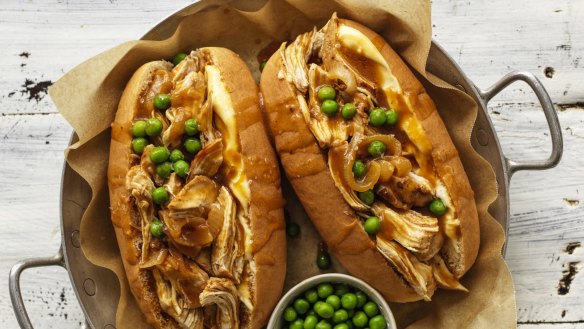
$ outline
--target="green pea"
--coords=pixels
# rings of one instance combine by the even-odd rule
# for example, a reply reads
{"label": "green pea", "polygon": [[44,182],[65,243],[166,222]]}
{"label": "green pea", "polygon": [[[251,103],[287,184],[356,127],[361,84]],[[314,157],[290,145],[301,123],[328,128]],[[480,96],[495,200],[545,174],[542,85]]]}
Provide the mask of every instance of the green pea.
{"label": "green pea", "polygon": [[169,200],[169,195],[167,191],[164,187],[158,187],[153,190],[152,195],[153,202],[158,205],[161,205],[165,203]]}
{"label": "green pea", "polygon": [[376,157],[378,157],[383,156],[386,150],[386,146],[383,142],[379,141],[375,141],[371,142],[368,147],[368,151],[371,156]]}
{"label": "green pea", "polygon": [[336,323],[340,323],[345,321],[349,318],[347,310],[341,309],[336,311],[335,312],[333,315],[333,322]]}
{"label": "green pea", "polygon": [[323,318],[328,319],[332,317],[334,313],[334,308],[329,304],[325,302],[318,305],[320,306],[315,310],[318,315]]}
{"label": "green pea", "polygon": [[378,233],[380,229],[381,225],[381,223],[378,217],[374,216],[372,216],[367,219],[364,224],[364,228],[367,233],[371,235],[374,235]]}
{"label": "green pea", "polygon": [[340,324],[336,324],[333,328],[334,329],[349,329],[349,326],[345,323],[338,323]]}
{"label": "green pea", "polygon": [[147,125],[145,129],[146,134],[151,137],[154,137],[160,135],[162,131],[163,127],[162,122],[157,118],[151,118],[147,120]]}
{"label": "green pea", "polygon": [[165,110],[169,108],[171,104],[171,99],[169,94],[164,93],[160,93],[156,95],[155,96],[153,101],[155,107],[160,110]]}
{"label": "green pea", "polygon": [[293,307],[287,307],[284,311],[284,320],[288,322],[291,322],[297,319],[297,314]]}
{"label": "green pea", "polygon": [[329,269],[331,265],[331,261],[330,256],[327,252],[322,251],[317,254],[317,264],[318,268],[324,270]]}
{"label": "green pea", "polygon": [[310,307],[310,305],[307,300],[301,298],[294,300],[294,308],[298,314],[305,314],[308,310]]}
{"label": "green pea", "polygon": [[290,324],[289,329],[303,329],[303,327],[304,321],[301,319],[296,319],[295,321]]}
{"label": "green pea", "polygon": [[369,190],[362,192],[358,192],[358,196],[360,200],[364,203],[369,206],[373,204],[375,200],[375,196],[373,190]]}
{"label": "green pea", "polygon": [[332,329],[332,328],[331,324],[327,321],[326,320],[322,320],[316,325],[315,329]]}
{"label": "green pea", "polygon": [[437,198],[437,199],[432,200],[429,205],[429,209],[431,213],[437,216],[439,216],[443,215],[446,211],[447,210],[446,207],[441,199]]}
{"label": "green pea", "polygon": [[188,56],[186,53],[177,53],[173,58],[173,63],[175,66],[177,65]]}
{"label": "green pea", "polygon": [[389,125],[395,125],[397,122],[399,118],[399,117],[396,111],[392,110],[389,110],[385,112],[386,118],[386,123]]}
{"label": "green pea", "polygon": [[147,126],[148,125],[146,121],[141,120],[139,121],[135,121],[132,127],[132,133],[134,137],[145,137],[146,135],[146,130],[145,130]]}
{"label": "green pea", "polygon": [[293,222],[290,222],[286,224],[286,231],[287,235],[291,237],[295,237],[299,235],[300,233],[300,226],[297,224]]}
{"label": "green pea", "polygon": [[177,175],[182,178],[186,177],[188,175],[189,169],[189,165],[186,161],[182,160],[179,160],[173,164],[174,170]]}
{"label": "green pea", "polygon": [[338,310],[339,309],[341,305],[341,301],[339,297],[340,296],[332,295],[328,296],[326,299],[326,303],[330,304],[333,308],[334,310]]}
{"label": "green pea", "polygon": [[336,96],[336,92],[335,89],[329,86],[323,86],[317,91],[317,95],[319,99],[319,100],[323,101],[328,100],[334,100]]}
{"label": "green pea", "polygon": [[331,117],[331,116],[335,115],[338,110],[338,104],[335,100],[327,99],[322,102],[321,107],[322,112],[326,114],[327,116]]}
{"label": "green pea", "polygon": [[364,327],[366,326],[368,322],[368,318],[366,314],[364,312],[360,311],[359,311],[357,312],[356,312],[352,319],[353,324],[357,327],[360,328]]}
{"label": "green pea", "polygon": [[267,63],[268,62],[264,60],[264,61],[261,62],[259,66],[260,72],[264,72],[263,71]]}
{"label": "green pea", "polygon": [[356,160],[353,165],[352,169],[354,176],[354,177],[358,178],[363,176],[365,174],[366,170],[366,165],[360,160]]}
{"label": "green pea", "polygon": [[171,150],[170,156],[169,158],[172,163],[176,162],[180,160],[184,160],[184,155],[181,150],[176,149],[172,151]]}
{"label": "green pea", "polygon": [[156,172],[161,178],[165,179],[169,177],[172,171],[172,167],[170,162],[167,161],[160,164],[156,166]]}
{"label": "green pea", "polygon": [[316,303],[315,302],[313,306],[313,310],[317,315],[318,313],[316,311],[317,309],[321,307],[321,306],[324,302],[320,300],[319,299]]}
{"label": "green pea", "polygon": [[132,146],[132,150],[137,154],[142,154],[144,150],[144,149],[148,144],[148,140],[144,138],[140,137],[133,139],[131,144]]}
{"label": "green pea", "polygon": [[194,136],[199,132],[199,128],[198,121],[195,119],[187,119],[189,120],[185,121],[185,125],[184,130],[185,128],[185,134],[188,136]]}
{"label": "green pea", "polygon": [[155,147],[150,153],[150,159],[154,162],[158,164],[162,163],[168,160],[170,155],[169,151],[166,147],[162,146],[158,146],[160,147]]}
{"label": "green pea", "polygon": [[369,320],[369,328],[372,329],[384,329],[387,327],[387,323],[385,318],[381,315],[376,315],[378,316],[375,316]]}
{"label": "green pea", "polygon": [[201,140],[195,137],[190,137],[186,139],[185,138],[184,146],[187,152],[194,154],[198,153],[202,148],[202,145]]}
{"label": "green pea", "polygon": [[316,290],[315,289],[311,289],[307,291],[306,291],[304,295],[304,296],[308,302],[312,304],[316,303],[319,297]]}
{"label": "green pea", "polygon": [[385,124],[387,118],[385,113],[383,109],[379,108],[374,108],[369,114],[369,123],[375,127],[379,127]]}
{"label": "green pea", "polygon": [[306,316],[311,316],[309,315],[316,316],[317,316],[317,313],[312,309],[310,309],[306,314]]}
{"label": "green pea", "polygon": [[379,310],[377,304],[371,301],[369,301],[363,306],[363,310],[367,316],[372,317],[378,314],[379,312]]}
{"label": "green pea", "polygon": [[322,283],[317,286],[317,288],[318,296],[321,298],[325,298],[332,294],[333,292],[333,286],[329,283]]}
{"label": "green pea", "polygon": [[344,119],[349,120],[353,118],[355,116],[356,112],[356,108],[354,104],[350,103],[346,103],[342,106],[341,110],[341,114]]}
{"label": "green pea", "polygon": [[349,292],[349,287],[348,285],[343,283],[338,283],[340,284],[335,285],[335,290],[334,294],[340,297],[345,294]]}
{"label": "green pea", "polygon": [[347,293],[341,297],[341,303],[344,309],[353,309],[356,307],[357,303],[357,298],[355,294],[351,293]]}
{"label": "green pea", "polygon": [[316,326],[318,322],[318,318],[314,315],[309,315],[305,318],[303,326],[304,329],[315,329]]}
{"label": "green pea", "polygon": [[357,298],[357,308],[361,308],[367,302],[368,298],[366,294],[361,291],[357,291],[355,294]]}
{"label": "green pea", "polygon": [[163,228],[164,230],[164,226],[163,222],[156,218],[155,218],[153,222],[150,225],[150,231],[152,235],[152,236],[157,237],[157,238],[162,236],[164,233]]}

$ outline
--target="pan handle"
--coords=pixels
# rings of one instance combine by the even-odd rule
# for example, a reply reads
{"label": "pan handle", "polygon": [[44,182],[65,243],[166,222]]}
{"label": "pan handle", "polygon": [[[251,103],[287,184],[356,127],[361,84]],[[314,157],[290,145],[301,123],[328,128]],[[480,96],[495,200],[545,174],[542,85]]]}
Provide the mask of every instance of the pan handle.
{"label": "pan handle", "polygon": [[58,266],[65,267],[63,252],[61,247],[57,253],[57,254],[51,257],[26,259],[15,264],[11,269],[9,277],[9,287],[11,300],[18,323],[22,329],[33,329],[23,301],[20,286],[20,276],[23,271],[29,268],[52,266]]}
{"label": "pan handle", "polygon": [[509,179],[516,171],[525,170],[541,170],[555,167],[559,162],[562,156],[563,150],[563,141],[559,121],[552,102],[548,94],[540,80],[531,73],[523,71],[515,71],[507,74],[497,82],[490,87],[484,90],[478,89],[478,91],[485,104],[489,102],[492,98],[509,85],[516,81],[523,81],[529,85],[536,95],[542,107],[550,131],[552,142],[552,151],[548,159],[544,160],[530,161],[516,161],[504,156],[507,168]]}

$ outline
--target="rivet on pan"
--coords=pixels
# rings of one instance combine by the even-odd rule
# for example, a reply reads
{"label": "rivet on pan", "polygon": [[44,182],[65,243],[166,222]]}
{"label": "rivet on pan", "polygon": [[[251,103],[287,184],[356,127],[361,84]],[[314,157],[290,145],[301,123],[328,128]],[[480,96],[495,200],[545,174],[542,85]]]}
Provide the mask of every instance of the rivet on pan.
{"label": "rivet on pan", "polygon": [[79,248],[80,246],[79,234],[79,230],[74,230],[71,234],[71,243],[74,247]]}
{"label": "rivet on pan", "polygon": [[104,326],[104,329],[116,329],[116,328],[115,326],[111,324],[106,324],[108,325]]}
{"label": "rivet on pan", "polygon": [[478,143],[482,146],[487,146],[489,143],[489,139],[488,135],[483,128],[478,128],[476,135],[476,136]]}
{"label": "rivet on pan", "polygon": [[83,282],[83,288],[87,295],[91,296],[95,295],[96,291],[96,288],[95,283],[92,279],[88,278]]}

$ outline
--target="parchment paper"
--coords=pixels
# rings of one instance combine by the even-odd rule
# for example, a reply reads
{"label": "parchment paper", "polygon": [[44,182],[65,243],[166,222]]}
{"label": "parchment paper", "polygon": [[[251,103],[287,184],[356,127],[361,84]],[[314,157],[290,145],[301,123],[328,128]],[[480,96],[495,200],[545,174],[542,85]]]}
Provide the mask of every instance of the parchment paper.
{"label": "parchment paper", "polygon": [[[73,127],[80,140],[66,150],[66,160],[91,186],[93,197],[82,218],[80,237],[81,247],[89,261],[115,271],[120,281],[121,294],[117,310],[117,328],[148,328],[129,291],[109,216],[109,210],[106,172],[109,152],[110,127],[122,92],[131,75],[139,66],[148,61],[171,58],[175,53],[205,46],[224,46],[240,54],[258,79],[258,53],[270,44],[291,40],[297,35],[309,30],[314,26],[321,28],[335,10],[340,17],[356,20],[379,32],[417,73],[436,103],[462,159],[474,190],[480,216],[481,234],[481,246],[476,264],[461,281],[470,290],[469,294],[439,290],[431,301],[406,304],[392,304],[399,328],[510,328],[516,326],[514,289],[511,276],[500,252],[505,238],[502,228],[487,212],[487,207],[496,199],[497,188],[493,169],[471,148],[470,135],[477,112],[477,106],[470,97],[428,73],[425,68],[431,40],[430,1],[397,0],[393,1],[356,0],[321,1],[309,0],[257,0],[239,1],[219,0],[197,2],[186,13],[173,18],[175,24],[172,30],[162,30],[150,35],[163,41],[133,41],[122,44],[90,59],[68,73],[50,88],[50,95],[61,113]],[[320,273],[315,264],[319,238],[289,185],[283,182],[289,217],[301,225],[301,236],[288,240],[288,273],[286,289],[304,278]],[[331,271],[344,271],[334,260]]]}

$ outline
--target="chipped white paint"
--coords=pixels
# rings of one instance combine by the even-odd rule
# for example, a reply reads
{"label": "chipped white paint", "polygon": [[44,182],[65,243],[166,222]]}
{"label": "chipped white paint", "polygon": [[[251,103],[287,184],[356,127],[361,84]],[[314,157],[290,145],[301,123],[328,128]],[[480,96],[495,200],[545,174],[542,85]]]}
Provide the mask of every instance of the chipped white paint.
{"label": "chipped white paint", "polygon": [[[486,87],[510,70],[520,69],[532,71],[540,78],[557,104],[568,104],[558,111],[565,139],[564,158],[558,167],[550,171],[516,173],[511,184],[511,223],[507,259],[516,283],[519,328],[526,329],[584,328],[584,273],[576,274],[567,295],[558,295],[558,283],[569,263],[584,260],[584,248],[577,248],[571,255],[562,251],[568,242],[581,241],[584,245],[584,147],[584,110],[575,103],[584,102],[584,5],[578,0],[538,1],[451,1],[433,2],[434,37],[459,63],[472,80],[480,87]],[[0,259],[0,271],[5,278],[0,285],[0,328],[17,328],[8,296],[6,277],[11,265],[21,258],[50,255],[57,251],[60,240],[59,215],[59,193],[63,151],[67,144],[71,130],[42,92],[28,92],[42,81],[53,81],[85,59],[123,41],[137,38],[158,20],[191,1],[117,0],[3,0],[0,9],[0,73],[0,193],[3,203],[0,212],[2,252]],[[546,125],[535,98],[524,84],[514,84],[492,102],[490,110],[505,153],[515,159],[539,159],[547,156],[550,148]],[[77,328],[82,324],[83,317],[64,269],[47,269],[26,271],[22,281],[25,300],[36,328]],[[552,67],[548,71],[551,78],[545,77],[545,67]]]}

